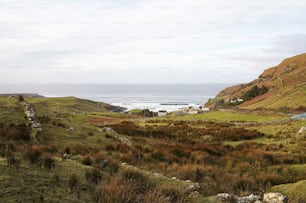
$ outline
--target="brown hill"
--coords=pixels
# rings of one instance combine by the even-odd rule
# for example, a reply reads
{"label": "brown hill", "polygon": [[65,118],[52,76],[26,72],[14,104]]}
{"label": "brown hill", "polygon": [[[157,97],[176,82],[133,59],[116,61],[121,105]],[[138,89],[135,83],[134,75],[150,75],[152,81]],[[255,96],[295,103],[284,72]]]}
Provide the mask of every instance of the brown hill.
{"label": "brown hill", "polygon": [[[261,107],[266,108],[288,108],[295,109],[301,107],[306,107],[306,53],[286,59],[277,66],[265,70],[258,78],[247,84],[241,84],[224,89],[213,99],[208,101],[205,105],[211,108],[218,107],[227,107],[238,106],[241,108],[245,108],[252,109]],[[243,99],[243,102],[237,99],[238,98]]]}

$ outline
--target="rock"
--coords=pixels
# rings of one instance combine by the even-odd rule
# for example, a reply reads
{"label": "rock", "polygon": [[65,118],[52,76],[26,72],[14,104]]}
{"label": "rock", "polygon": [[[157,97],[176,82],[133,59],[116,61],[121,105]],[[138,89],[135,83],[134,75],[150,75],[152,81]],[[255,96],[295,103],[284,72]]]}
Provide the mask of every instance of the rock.
{"label": "rock", "polygon": [[217,194],[217,199],[222,201],[226,201],[231,199],[233,196],[231,194],[227,193],[219,193],[221,194]]}
{"label": "rock", "polygon": [[197,191],[193,191],[195,192],[192,192],[187,196],[191,199],[195,199],[199,198],[199,192]]}
{"label": "rock", "polygon": [[217,199],[221,200],[222,201],[228,202],[229,201],[233,201],[239,203],[252,203],[256,202],[258,203],[262,203],[261,198],[259,195],[256,195],[252,194],[248,196],[241,197],[227,193],[221,193],[217,195]]}
{"label": "rock", "polygon": [[238,203],[251,203],[257,201],[259,201],[261,199],[259,195],[255,195],[251,194],[251,195],[243,197],[237,197],[235,198],[237,202]]}
{"label": "rock", "polygon": [[70,158],[72,160],[80,160],[84,157],[81,155],[71,155]]}
{"label": "rock", "polygon": [[159,177],[162,175],[160,174],[155,172],[154,175],[154,176]]}
{"label": "rock", "polygon": [[265,193],[264,196],[263,201],[266,203],[287,203],[288,201],[288,197],[280,193],[276,193],[270,192],[272,193]]}
{"label": "rock", "polygon": [[298,132],[300,134],[304,132],[306,132],[306,127],[301,127]]}

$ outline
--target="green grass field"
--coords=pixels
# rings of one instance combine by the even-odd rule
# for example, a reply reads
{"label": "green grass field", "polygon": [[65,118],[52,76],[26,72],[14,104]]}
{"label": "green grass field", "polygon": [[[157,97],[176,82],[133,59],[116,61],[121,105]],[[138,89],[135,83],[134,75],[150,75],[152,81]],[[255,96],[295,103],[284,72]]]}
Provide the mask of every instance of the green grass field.
{"label": "green grass field", "polygon": [[[255,113],[241,113],[226,111],[211,111],[203,114],[193,115],[188,115],[175,117],[174,119],[181,120],[199,120],[218,121],[222,121],[229,122],[227,121],[236,122],[241,122],[239,121],[246,122],[269,122],[273,121],[284,120],[288,118],[289,117],[284,116],[272,115],[262,115]],[[170,116],[168,116],[168,118],[173,118]]]}
{"label": "green grass field", "polygon": [[[290,184],[286,184],[275,186],[271,188],[271,191],[276,192],[280,192],[288,196],[290,202],[295,203],[306,202],[306,180],[305,180]],[[306,168],[303,169],[306,170]]]}
{"label": "green grass field", "polygon": [[7,123],[14,123],[16,124],[25,122],[25,116],[24,118],[23,108],[17,100],[18,99],[16,99],[9,97],[0,97],[0,122]]}
{"label": "green grass field", "polygon": [[69,176],[74,173],[80,177],[80,187],[86,183],[85,178],[85,172],[88,167],[74,161],[63,161],[57,160],[55,164],[57,170],[51,170],[43,169],[25,162],[22,162],[19,169],[12,169],[7,167],[6,159],[0,158],[0,182],[1,180],[0,189],[0,196],[1,202],[35,202],[39,201],[44,202],[93,202],[91,191],[84,191],[80,197],[77,196],[71,192],[68,183]]}

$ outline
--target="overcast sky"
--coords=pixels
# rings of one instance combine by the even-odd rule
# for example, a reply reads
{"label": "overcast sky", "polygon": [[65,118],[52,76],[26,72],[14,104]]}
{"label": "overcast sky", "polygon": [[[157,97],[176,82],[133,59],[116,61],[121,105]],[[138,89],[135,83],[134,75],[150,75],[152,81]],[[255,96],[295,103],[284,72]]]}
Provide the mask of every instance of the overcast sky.
{"label": "overcast sky", "polygon": [[230,0],[125,0],[88,0],[0,0],[0,83],[238,83],[247,82],[257,77],[264,69],[278,64],[285,58],[305,52],[306,46],[306,0]]}

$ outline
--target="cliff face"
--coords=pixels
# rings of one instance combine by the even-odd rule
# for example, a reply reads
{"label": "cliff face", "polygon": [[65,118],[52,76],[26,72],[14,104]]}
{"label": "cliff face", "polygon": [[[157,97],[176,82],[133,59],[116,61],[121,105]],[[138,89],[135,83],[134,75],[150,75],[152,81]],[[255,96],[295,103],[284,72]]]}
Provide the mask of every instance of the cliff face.
{"label": "cliff face", "polygon": [[[241,84],[230,87],[223,90],[213,99],[207,102],[206,106],[212,108],[219,105],[225,107],[239,106],[241,108],[248,108],[250,109],[262,107],[267,108],[281,108],[285,107],[292,108],[297,108],[301,106],[306,107],[306,53],[289,58],[285,60],[277,66],[265,70],[258,78],[247,84]],[[242,98],[243,102],[233,104],[231,101],[237,101],[237,98]],[[257,94],[252,94],[257,89],[262,90],[268,90],[266,91],[258,91]],[[252,97],[247,97],[247,95],[252,95]]]}

